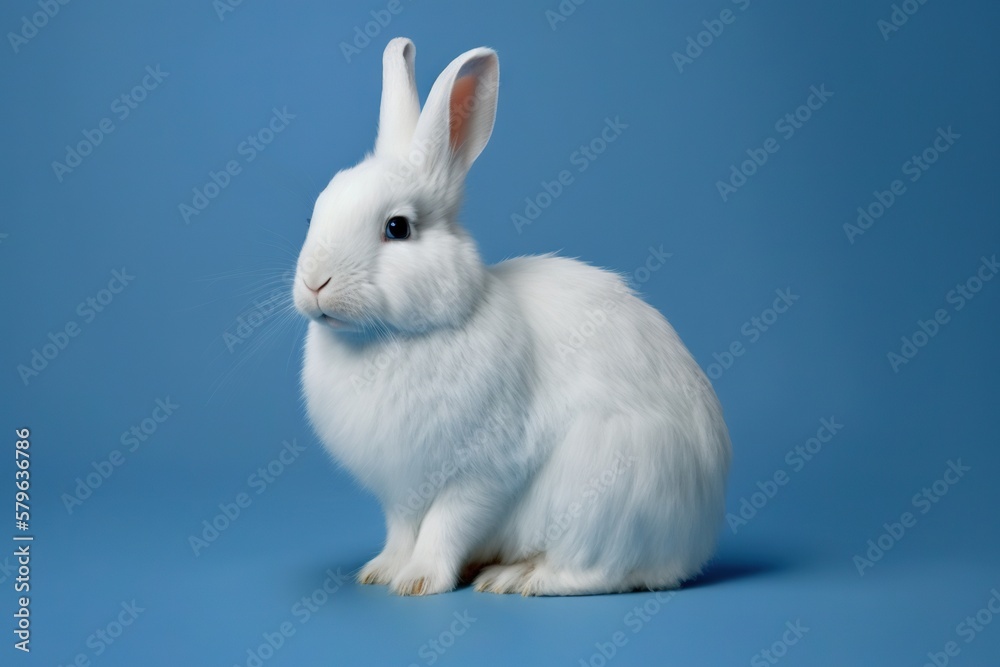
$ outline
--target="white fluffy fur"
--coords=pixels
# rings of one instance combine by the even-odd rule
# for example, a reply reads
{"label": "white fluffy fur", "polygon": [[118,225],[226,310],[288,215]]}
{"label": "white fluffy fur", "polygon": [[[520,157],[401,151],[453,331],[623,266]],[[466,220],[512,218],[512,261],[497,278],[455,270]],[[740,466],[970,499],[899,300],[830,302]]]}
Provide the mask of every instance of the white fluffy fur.
{"label": "white fluffy fur", "polygon": [[[495,52],[480,48],[461,55],[441,74],[413,128],[413,44],[397,38],[385,50],[381,129],[376,152],[354,168],[338,173],[319,197],[297,268],[293,299],[310,320],[302,377],[309,418],[331,453],[380,499],[387,518],[386,548],[358,574],[363,583],[387,583],[400,594],[430,594],[453,589],[464,571],[476,574],[477,590],[545,595],[571,595],[674,587],[697,574],[712,554],[723,511],[730,445],[720,406],[707,379],[664,317],[633,294],[619,276],[573,260],[550,256],[518,258],[487,268],[457,220],[465,174],[490,136],[496,105],[498,64]],[[387,218],[402,214],[412,221],[411,239],[387,241],[382,235]]]}

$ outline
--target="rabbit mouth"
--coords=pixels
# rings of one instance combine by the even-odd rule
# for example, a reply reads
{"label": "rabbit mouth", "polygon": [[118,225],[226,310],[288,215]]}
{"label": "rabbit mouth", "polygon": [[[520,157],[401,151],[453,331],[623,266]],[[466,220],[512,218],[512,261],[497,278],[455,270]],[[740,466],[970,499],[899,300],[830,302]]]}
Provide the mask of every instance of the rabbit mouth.
{"label": "rabbit mouth", "polygon": [[320,322],[336,330],[341,330],[351,328],[351,323],[345,320],[334,317],[321,312],[318,318]]}

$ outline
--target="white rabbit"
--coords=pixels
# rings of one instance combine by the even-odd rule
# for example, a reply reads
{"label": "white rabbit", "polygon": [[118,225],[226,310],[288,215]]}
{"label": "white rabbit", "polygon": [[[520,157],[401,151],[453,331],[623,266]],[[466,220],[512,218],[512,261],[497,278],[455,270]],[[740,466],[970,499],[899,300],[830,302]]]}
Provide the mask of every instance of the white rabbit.
{"label": "white rabbit", "polygon": [[338,172],[318,198],[297,267],[293,291],[296,308],[310,320],[301,375],[309,419],[331,454],[380,499],[388,524],[385,548],[359,572],[360,582],[387,584],[398,594],[431,594],[452,590],[465,575],[475,575],[476,590],[541,595],[567,595],[672,588],[696,575],[712,555],[723,514],[730,445],[719,402],[706,377],[666,320],[632,293],[619,275],[556,256],[521,257],[486,267],[458,218],[465,176],[492,133],[498,92],[498,60],[495,51],[478,47],[458,57],[438,77],[421,112],[414,77],[413,42],[397,37],[385,48],[378,138],[374,152],[355,167]]}

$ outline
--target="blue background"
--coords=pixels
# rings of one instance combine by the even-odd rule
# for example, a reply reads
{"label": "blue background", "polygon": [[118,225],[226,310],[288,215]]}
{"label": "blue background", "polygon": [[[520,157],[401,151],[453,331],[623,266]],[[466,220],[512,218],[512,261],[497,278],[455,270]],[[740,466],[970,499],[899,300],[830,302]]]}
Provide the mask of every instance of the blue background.
{"label": "blue background", "polygon": [[[1000,652],[1000,618],[970,636],[956,626],[985,607],[1000,582],[997,332],[1000,281],[989,282],[959,311],[946,295],[999,251],[997,3],[928,1],[886,40],[877,22],[891,18],[891,2],[586,2],[553,28],[546,15],[558,2],[473,3],[403,0],[394,16],[383,2],[245,2],[224,13],[206,0],[193,3],[70,2],[24,43],[0,47],[4,108],[0,280],[3,302],[3,504],[13,503],[13,429],[27,425],[32,431],[32,653],[13,650],[11,546],[2,548],[3,665],[70,664],[80,654],[93,665],[239,665],[287,620],[295,630],[265,665],[557,665],[772,665],[759,651],[772,648],[786,665],[920,665],[955,640],[954,665],[993,665]],[[736,515],[745,499],[762,505],[745,525],[725,526],[718,557],[706,576],[662,605],[652,593],[565,599],[526,599],[459,592],[405,600],[347,582],[303,623],[292,606],[322,586],[328,568],[350,574],[378,551],[384,534],[379,506],[330,461],[306,424],[296,382],[304,323],[278,306],[239,345],[225,340],[262,300],[284,292],[315,196],[336,170],[356,162],[373,144],[379,98],[382,47],[396,34],[415,40],[421,95],[453,56],[487,44],[500,52],[502,89],[493,139],[471,173],[464,217],[488,261],[552,250],[631,274],[660,246],[673,256],[641,283],[646,298],[669,318],[713,380],[725,408],[735,452],[727,507]],[[715,184],[771,136],[781,147],[725,202]],[[897,178],[907,187],[876,223],[851,242],[844,228]],[[242,491],[252,503],[197,556],[188,541]],[[511,220],[564,168],[574,182],[519,234]],[[188,225],[178,210],[232,159],[241,171]],[[81,330],[27,385],[16,370],[72,320]],[[893,369],[887,357],[942,307],[950,318],[908,363]],[[906,511],[916,521],[862,577],[854,560]],[[52,167],[106,117],[115,129],[60,182]],[[961,137],[914,183],[901,168],[948,127]],[[572,161],[574,152],[597,137],[609,116],[629,125],[583,172]],[[133,452],[119,440],[167,397],[179,407]],[[124,462],[70,513],[63,499],[117,449]],[[111,103],[141,83],[148,65],[170,74],[123,120]],[[250,163],[239,144],[268,123],[275,107],[295,116]],[[733,22],[680,71],[673,59],[725,8]],[[789,139],[774,124],[806,102],[812,85],[834,93]],[[306,450],[258,493],[250,477],[293,439]],[[135,279],[89,322],[77,305],[100,292],[122,267]],[[132,600],[145,610],[108,646],[89,638]],[[817,434],[823,418],[843,426],[804,466],[785,456]],[[912,500],[959,460],[970,469],[931,506]],[[392,20],[348,60],[340,47],[372,20],[372,10]],[[17,0],[0,9],[2,32],[18,32],[39,5]],[[781,288],[799,298],[764,331],[755,327]],[[477,619],[459,636],[448,635],[455,612]],[[782,643],[788,622],[809,628],[795,644]],[[599,652],[620,630],[624,641],[609,661]],[[723,368],[724,354],[737,341],[744,351]]]}

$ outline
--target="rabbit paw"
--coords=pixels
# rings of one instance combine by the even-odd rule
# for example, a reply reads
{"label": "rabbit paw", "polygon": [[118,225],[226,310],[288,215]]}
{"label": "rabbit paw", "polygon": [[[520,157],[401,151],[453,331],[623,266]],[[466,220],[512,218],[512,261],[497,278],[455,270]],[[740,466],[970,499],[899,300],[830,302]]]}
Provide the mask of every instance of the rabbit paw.
{"label": "rabbit paw", "polygon": [[399,595],[429,595],[447,592],[454,589],[456,577],[444,568],[417,562],[410,562],[392,579],[391,584],[392,591]]}
{"label": "rabbit paw", "polygon": [[510,564],[493,565],[485,568],[480,572],[473,583],[475,590],[479,592],[488,592],[502,594],[523,592],[535,567],[535,563],[532,560]]}
{"label": "rabbit paw", "polygon": [[406,563],[402,557],[383,551],[363,567],[357,576],[358,583],[363,584],[375,584],[382,585],[389,584],[392,580],[396,573],[400,571]]}

